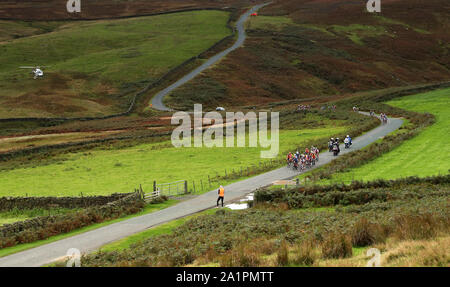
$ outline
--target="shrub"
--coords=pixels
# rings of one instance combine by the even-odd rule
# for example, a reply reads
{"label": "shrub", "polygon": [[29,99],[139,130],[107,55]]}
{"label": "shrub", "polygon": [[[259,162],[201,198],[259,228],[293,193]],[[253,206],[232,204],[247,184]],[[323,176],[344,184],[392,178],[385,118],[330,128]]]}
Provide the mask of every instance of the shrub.
{"label": "shrub", "polygon": [[368,246],[374,243],[375,241],[374,229],[376,228],[375,224],[371,224],[366,218],[361,218],[353,227],[351,235],[352,237],[352,244],[355,246],[361,247]]}
{"label": "shrub", "polygon": [[322,256],[325,258],[346,258],[352,256],[352,246],[350,237],[341,233],[331,233],[327,236],[326,236],[322,244]]}
{"label": "shrub", "polygon": [[244,245],[240,245],[240,246],[232,250],[226,254],[219,258],[219,262],[220,266],[225,267],[257,267],[260,265],[260,261],[259,256],[255,249],[244,248]]}
{"label": "shrub", "polygon": [[0,211],[20,212],[23,210],[33,210],[42,209],[46,210],[50,208],[68,208],[72,209],[77,208],[85,208],[93,206],[99,206],[125,198],[134,193],[115,193],[107,196],[91,196],[69,197],[0,197]]}
{"label": "shrub", "polygon": [[162,203],[168,200],[168,197],[166,196],[159,196],[154,198],[148,203],[153,204],[155,204]]}
{"label": "shrub", "polygon": [[435,237],[441,227],[441,222],[431,214],[427,213],[428,214],[419,214],[415,215],[413,214],[401,215],[397,216],[394,220],[396,226],[395,231],[395,236],[400,239],[410,239],[414,240],[427,239]]}
{"label": "shrub", "polygon": [[279,249],[278,250],[276,259],[278,267],[279,266],[285,266],[289,264],[289,251],[287,242],[284,240],[283,240]]}
{"label": "shrub", "polygon": [[[265,189],[258,190],[255,194],[255,201],[258,207],[264,206],[268,207],[263,203],[271,203],[279,207],[284,204],[288,204],[288,208],[321,207],[339,205],[359,205],[375,201],[384,202],[407,198],[421,198],[426,195],[430,195],[428,190],[424,190],[420,185],[441,185],[443,188],[432,193],[431,196],[446,196],[450,195],[450,191],[445,186],[450,182],[450,174],[443,176],[438,176],[422,178],[414,177],[388,181],[384,180],[377,180],[364,183],[358,183],[354,182],[350,185],[336,184],[332,185],[304,187],[273,191]],[[418,187],[412,190],[404,186],[416,185]]]}
{"label": "shrub", "polygon": [[295,258],[292,262],[298,265],[304,265],[308,266],[313,265],[317,258],[317,254],[315,250],[315,245],[314,241],[310,240],[303,240],[297,247],[295,251]]}

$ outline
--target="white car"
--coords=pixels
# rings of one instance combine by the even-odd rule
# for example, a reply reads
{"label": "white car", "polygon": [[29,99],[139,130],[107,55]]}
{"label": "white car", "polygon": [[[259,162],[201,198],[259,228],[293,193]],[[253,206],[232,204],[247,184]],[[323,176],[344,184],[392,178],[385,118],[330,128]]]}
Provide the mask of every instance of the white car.
{"label": "white car", "polygon": [[225,108],[221,107],[217,107],[216,110],[217,111],[225,111]]}

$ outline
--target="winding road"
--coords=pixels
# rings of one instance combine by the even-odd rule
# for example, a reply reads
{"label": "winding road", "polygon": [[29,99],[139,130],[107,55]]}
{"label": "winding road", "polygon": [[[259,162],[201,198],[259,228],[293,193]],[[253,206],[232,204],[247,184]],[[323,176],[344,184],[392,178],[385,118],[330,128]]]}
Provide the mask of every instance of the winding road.
{"label": "winding road", "polygon": [[[167,222],[214,207],[217,197],[217,191],[213,190],[206,193],[180,203],[176,205],[153,213],[140,216],[112,224],[64,239],[0,258],[0,267],[14,267],[23,266],[34,267],[48,264],[64,257],[69,249],[76,248],[83,253],[91,252],[106,244],[158,225]],[[190,80],[242,45],[246,38],[244,24],[250,15],[268,3],[254,7],[243,15],[237,23],[238,38],[233,46],[207,60],[205,63],[170,86],[158,93],[152,100],[153,108],[165,111],[171,110],[162,103],[163,98],[174,90]],[[258,188],[269,185],[274,181],[292,178],[302,173],[285,167],[283,167],[225,186],[227,202],[235,201]],[[402,125],[403,120],[394,118],[389,120],[387,124],[382,125],[353,140],[352,148],[348,150],[342,149],[342,154],[360,149],[396,130]],[[334,157],[330,152],[323,152],[320,156],[320,160],[314,168],[322,166],[332,161]]]}
{"label": "winding road", "polygon": [[246,38],[245,28],[244,25],[247,20],[251,15],[253,13],[257,11],[263,7],[270,4],[270,2],[263,4],[257,5],[252,8],[241,16],[236,24],[236,29],[238,33],[238,38],[234,44],[229,48],[215,55],[210,58],[200,66],[193,70],[189,73],[175,82],[171,85],[157,93],[152,100],[152,108],[163,111],[171,111],[171,109],[163,104],[163,98],[168,95],[176,89],[181,86],[188,82],[194,78],[202,72],[216,63],[227,55],[231,52],[242,46]]}
{"label": "winding road", "polygon": [[[70,248],[77,248],[83,253],[91,252],[106,244],[158,225],[167,222],[214,207],[217,197],[217,190],[211,191],[180,203],[174,206],[155,212],[108,225],[100,228],[51,243],[0,258],[0,267],[7,267],[24,266],[33,267],[45,265],[62,258]],[[242,197],[258,188],[269,185],[276,180],[290,179],[302,173],[285,167],[282,167],[272,171],[225,186],[226,194],[226,202],[234,201]],[[387,123],[376,128],[353,140],[352,148],[347,150],[341,148],[341,155],[364,147],[383,137],[399,128],[404,122],[400,119],[392,118]],[[333,155],[327,151],[320,154],[320,161],[316,164],[315,168],[325,165],[333,160]]]}

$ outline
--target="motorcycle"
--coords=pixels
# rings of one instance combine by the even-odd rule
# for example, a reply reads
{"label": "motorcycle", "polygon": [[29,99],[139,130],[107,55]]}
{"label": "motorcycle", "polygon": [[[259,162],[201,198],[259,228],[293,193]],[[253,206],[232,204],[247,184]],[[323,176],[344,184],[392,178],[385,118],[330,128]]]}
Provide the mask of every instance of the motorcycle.
{"label": "motorcycle", "polygon": [[339,154],[339,147],[336,145],[334,145],[333,150],[333,155],[336,156]]}

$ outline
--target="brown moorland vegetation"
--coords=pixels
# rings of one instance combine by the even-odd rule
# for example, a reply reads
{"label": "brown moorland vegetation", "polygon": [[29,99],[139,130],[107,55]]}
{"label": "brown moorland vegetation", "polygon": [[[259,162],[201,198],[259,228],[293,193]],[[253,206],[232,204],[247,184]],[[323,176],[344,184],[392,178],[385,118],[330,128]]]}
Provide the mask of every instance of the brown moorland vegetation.
{"label": "brown moorland vegetation", "polygon": [[138,0],[124,1],[96,0],[82,1],[82,8],[80,13],[69,14],[66,9],[66,1],[62,0],[33,0],[23,1],[5,0],[0,2],[0,18],[5,19],[28,20],[50,20],[73,19],[92,19],[113,18],[152,14],[189,9],[208,8],[243,7],[258,1],[246,0],[154,0],[150,1]]}
{"label": "brown moorland vegetation", "polygon": [[[203,215],[190,220],[166,234],[155,235],[132,244],[129,248],[115,251],[111,250],[91,254],[82,258],[83,266],[211,266],[316,266],[327,260],[355,260],[360,256],[361,248],[378,247],[384,255],[392,254],[388,260],[383,262],[383,266],[388,266],[392,263],[398,266],[410,265],[411,262],[395,262],[394,247],[407,241],[439,240],[448,236],[449,229],[448,188],[448,176],[423,179],[411,178],[389,182],[390,186],[383,187],[376,182],[371,183],[372,188],[362,188],[346,193],[340,201],[330,202],[325,209],[320,202],[326,201],[330,194],[338,192],[341,188],[330,186],[331,190],[304,196],[302,192],[295,189],[291,190],[292,196],[275,201],[258,195],[252,208],[240,211],[219,210],[214,214]],[[413,266],[439,266],[448,265],[448,252],[437,253],[427,252],[421,262],[416,261]],[[298,207],[285,206],[297,197],[312,197],[309,206]],[[369,258],[362,258],[363,267]],[[391,196],[383,198],[387,194]]]}
{"label": "brown moorland vegetation", "polygon": [[213,106],[257,105],[276,101],[331,96],[347,93],[424,83],[445,81],[450,78],[448,50],[450,39],[448,32],[450,18],[447,0],[419,1],[394,0],[383,1],[382,14],[366,12],[364,3],[360,1],[290,0],[279,0],[263,9],[258,17],[252,18],[248,24],[248,37],[245,47],[236,51],[217,66],[175,92],[167,102],[175,107],[191,107],[194,101]]}

